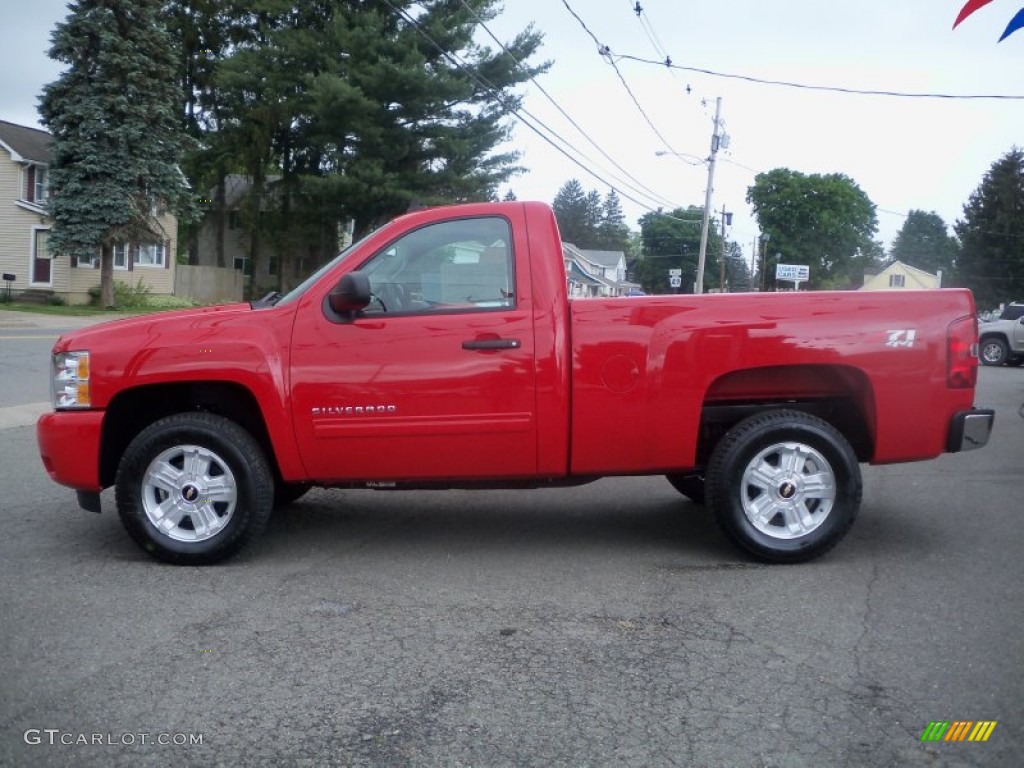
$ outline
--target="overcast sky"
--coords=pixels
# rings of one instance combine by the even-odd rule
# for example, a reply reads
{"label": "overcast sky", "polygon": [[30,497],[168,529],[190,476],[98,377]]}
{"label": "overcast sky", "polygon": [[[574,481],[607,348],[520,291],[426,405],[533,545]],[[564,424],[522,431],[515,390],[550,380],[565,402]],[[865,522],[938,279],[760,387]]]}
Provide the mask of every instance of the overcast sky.
{"label": "overcast sky", "polygon": [[[951,226],[990,165],[1014,146],[1024,146],[1024,100],[902,98],[858,95],[768,85],[639,63],[622,56],[661,61],[667,54],[676,66],[797,84],[849,89],[961,95],[1024,95],[1024,29],[997,42],[1024,0],[994,0],[951,29],[965,0],[861,0],[855,4],[817,0],[640,0],[641,17],[634,12],[635,0],[567,0],[579,21],[562,0],[506,0],[506,11],[488,26],[504,41],[532,22],[546,36],[541,58],[553,61],[552,69],[537,81],[588,135],[582,135],[532,83],[523,88],[526,110],[576,149],[562,148],[582,162],[581,169],[520,123],[516,126],[514,143],[528,172],[509,184],[520,199],[551,200],[563,182],[573,177],[604,194],[609,187],[583,169],[590,169],[622,192],[629,224],[657,205],[703,205],[712,122],[716,98],[721,97],[729,150],[719,153],[712,205],[735,213],[730,235],[749,253],[758,230],[744,198],[756,172],[783,167],[806,173],[843,173],[854,179],[878,207],[879,237],[887,248],[910,209],[934,210]],[[0,33],[0,119],[37,126],[37,100],[42,85],[58,76],[61,68],[47,57],[51,29],[68,13],[64,0],[37,0],[31,3],[6,2]],[[611,53],[618,70],[602,55],[584,25]],[[670,149],[687,157],[655,156]]]}

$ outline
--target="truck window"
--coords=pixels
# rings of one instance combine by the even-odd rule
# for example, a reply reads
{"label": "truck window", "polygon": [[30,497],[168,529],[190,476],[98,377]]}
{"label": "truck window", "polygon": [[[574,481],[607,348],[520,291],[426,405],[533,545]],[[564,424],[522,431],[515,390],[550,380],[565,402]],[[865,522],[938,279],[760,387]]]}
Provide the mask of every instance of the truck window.
{"label": "truck window", "polygon": [[513,257],[511,245],[511,230],[508,221],[499,217],[481,217],[446,221],[428,225],[407,234],[378,252],[359,268],[368,277],[374,298],[363,314],[415,313],[460,310],[508,309],[515,306]]}

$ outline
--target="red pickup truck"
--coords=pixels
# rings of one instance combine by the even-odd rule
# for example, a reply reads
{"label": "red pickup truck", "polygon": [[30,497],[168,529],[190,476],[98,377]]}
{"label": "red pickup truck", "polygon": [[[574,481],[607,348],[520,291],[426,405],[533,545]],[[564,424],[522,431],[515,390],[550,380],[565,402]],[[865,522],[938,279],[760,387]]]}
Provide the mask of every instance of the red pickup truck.
{"label": "red pickup truck", "polygon": [[578,484],[607,475],[665,475],[681,493],[710,505],[723,532],[750,555],[776,563],[808,560],[832,548],[851,527],[861,502],[860,464],[917,461],[986,444],[995,414],[974,406],[978,334],[972,295],[965,290],[656,296],[569,300],[559,230],[548,206],[516,202],[439,208],[402,216],[364,238],[283,297],[123,320],[62,335],[53,349],[53,412],[41,416],[36,429],[43,462],[52,479],[76,490],[82,508],[99,512],[101,490],[114,485],[118,512],[131,536],[154,557],[180,564],[212,563],[235,553],[262,531],[273,508],[293,501],[312,486],[395,488],[529,487]]}

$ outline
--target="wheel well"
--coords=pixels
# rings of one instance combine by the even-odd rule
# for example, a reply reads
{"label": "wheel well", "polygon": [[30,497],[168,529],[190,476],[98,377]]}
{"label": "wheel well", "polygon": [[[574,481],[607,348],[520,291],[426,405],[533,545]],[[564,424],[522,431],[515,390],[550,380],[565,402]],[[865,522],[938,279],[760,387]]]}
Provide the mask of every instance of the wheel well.
{"label": "wheel well", "polygon": [[1008,343],[1008,337],[1002,332],[988,332],[981,334],[979,339],[979,343],[993,338],[999,339],[1005,343]]}
{"label": "wheel well", "polygon": [[196,381],[138,387],[119,393],[110,403],[105,414],[100,457],[100,482],[103,487],[112,486],[122,454],[135,436],[149,425],[160,419],[173,414],[191,411],[205,411],[218,414],[235,422],[245,429],[260,443],[274,471],[278,472],[272,444],[257,400],[249,390],[235,383],[211,381]]}
{"label": "wheel well", "polygon": [[860,462],[869,461],[874,452],[874,419],[873,390],[868,379],[860,370],[844,366],[783,366],[733,372],[716,381],[708,391],[702,410],[696,458],[699,466],[706,466],[711,453],[722,436],[743,419],[766,410],[790,409],[816,416],[831,424],[846,438]]}

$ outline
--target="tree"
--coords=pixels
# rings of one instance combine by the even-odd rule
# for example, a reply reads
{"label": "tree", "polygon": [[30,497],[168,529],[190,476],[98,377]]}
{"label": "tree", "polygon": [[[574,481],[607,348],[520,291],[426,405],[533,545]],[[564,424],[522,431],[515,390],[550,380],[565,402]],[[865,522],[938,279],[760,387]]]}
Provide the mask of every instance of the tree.
{"label": "tree", "polygon": [[961,250],[956,266],[957,280],[961,285],[971,288],[979,305],[994,306],[1001,302],[1024,298],[1024,151],[1014,146],[1006,155],[995,161],[964,207],[964,217],[953,226],[960,240]]}
{"label": "tree", "polygon": [[578,179],[573,178],[563,184],[558,191],[552,203],[552,208],[556,218],[562,240],[583,248],[589,248],[596,234],[589,228],[588,219],[588,206],[587,195]]}
{"label": "tree", "polygon": [[945,223],[939,215],[934,212],[927,213],[920,210],[911,210],[906,220],[894,239],[890,253],[890,258],[934,274],[941,270],[949,278],[959,247],[957,240],[949,235]]}
{"label": "tree", "polygon": [[631,255],[630,231],[626,223],[620,200],[613,188],[606,195],[602,203],[601,219],[597,231],[599,248],[603,250],[622,250],[627,256]]}
{"label": "tree", "polygon": [[41,117],[53,136],[50,213],[55,222],[49,243],[53,253],[91,260],[99,249],[101,260],[101,304],[114,307],[113,250],[117,243],[163,241],[166,235],[159,222],[159,215],[167,210],[187,218],[194,212],[190,194],[178,165],[186,143],[178,111],[179,97],[172,43],[163,25],[162,3],[155,0],[78,0],[69,5],[70,15],[52,32],[50,57],[68,66],[59,78],[44,87],[40,105]]}
{"label": "tree", "polygon": [[294,276],[303,244],[320,241],[318,257],[333,251],[332,242],[341,224],[353,220],[355,237],[408,208],[414,200],[429,205],[497,199],[497,187],[518,171],[516,153],[495,151],[509,137],[508,117],[520,103],[514,87],[547,69],[548,64],[530,65],[542,36],[529,27],[495,51],[474,41],[480,24],[495,18],[498,0],[390,0],[386,3],[368,3],[363,0],[221,0],[169,0],[181,39],[196,60],[180,69],[184,113],[203,138],[204,156],[189,167],[198,175],[213,162],[215,183],[222,184],[225,173],[244,173],[251,182],[243,223],[249,234],[251,256],[257,258],[261,241],[277,252],[279,284]]}
{"label": "tree", "polygon": [[[643,258],[634,263],[634,276],[647,293],[657,294],[672,293],[691,293],[695,282],[699,252],[703,208],[691,205],[688,209],[676,209],[667,214],[661,211],[645,214],[640,220]],[[710,226],[705,271],[705,283],[710,286],[717,286],[719,281],[719,263],[716,254],[721,252],[721,237],[716,233],[717,226]],[[681,269],[681,287],[673,288],[670,284],[669,269]]]}
{"label": "tree", "polygon": [[771,286],[779,253],[784,263],[806,265],[810,267],[810,286],[815,287],[846,287],[859,282],[865,267],[873,265],[881,254],[881,245],[872,240],[878,228],[875,206],[854,181],[843,174],[810,175],[782,168],[756,175],[754,185],[748,189],[747,200],[752,206],[761,230],[771,235],[766,266],[767,286]]}

